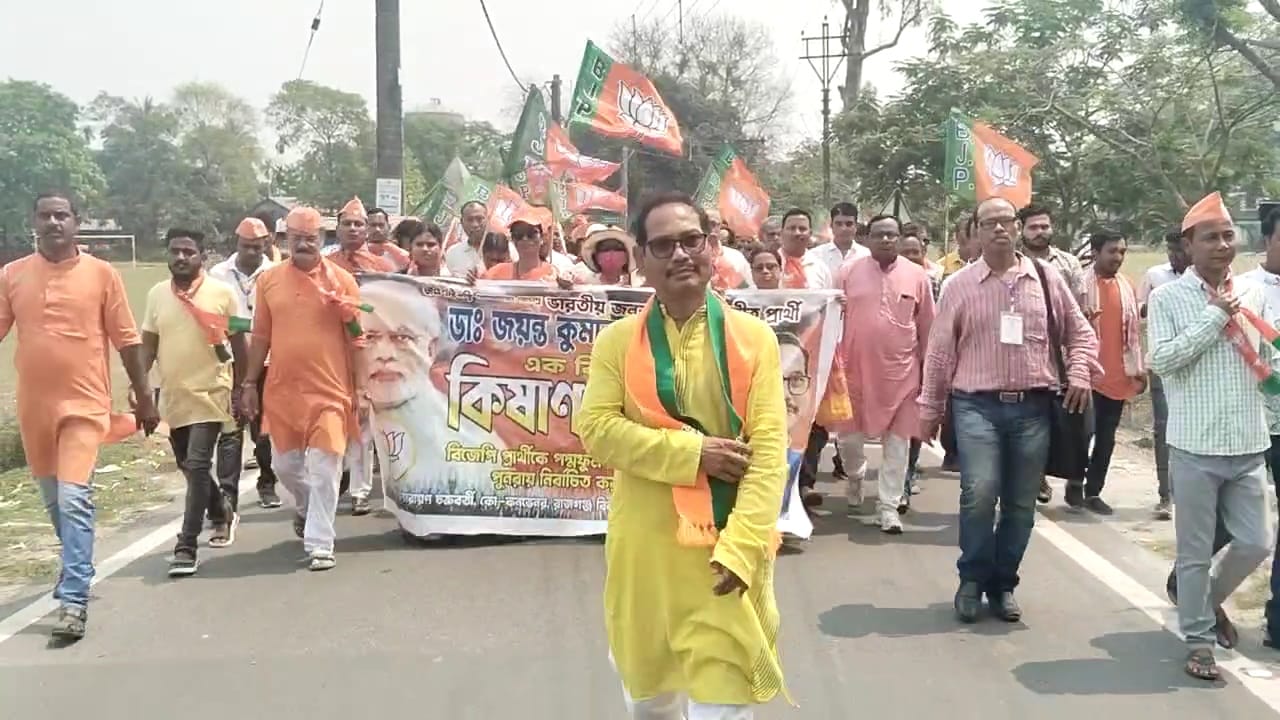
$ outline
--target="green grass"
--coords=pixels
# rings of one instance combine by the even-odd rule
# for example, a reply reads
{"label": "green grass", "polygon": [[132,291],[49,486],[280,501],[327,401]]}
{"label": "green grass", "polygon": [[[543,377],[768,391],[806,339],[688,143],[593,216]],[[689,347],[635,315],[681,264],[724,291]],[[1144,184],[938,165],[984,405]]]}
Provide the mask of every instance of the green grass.
{"label": "green grass", "polygon": [[[0,345],[0,467],[12,468],[0,473],[0,582],[49,580],[55,576],[58,568],[57,541],[49,524],[39,493],[26,468],[22,467],[21,444],[16,428],[14,401],[17,381],[13,358],[16,347],[16,333],[11,333]],[[160,475],[175,469],[165,440],[153,436],[102,447],[98,468],[114,465],[121,469],[95,476],[95,502],[99,527],[118,525],[172,498]],[[120,265],[120,270],[136,320],[144,312],[146,295],[153,285],[169,276],[165,265]],[[112,353],[112,387],[115,406],[124,409],[129,388],[127,377],[117,355]]]}

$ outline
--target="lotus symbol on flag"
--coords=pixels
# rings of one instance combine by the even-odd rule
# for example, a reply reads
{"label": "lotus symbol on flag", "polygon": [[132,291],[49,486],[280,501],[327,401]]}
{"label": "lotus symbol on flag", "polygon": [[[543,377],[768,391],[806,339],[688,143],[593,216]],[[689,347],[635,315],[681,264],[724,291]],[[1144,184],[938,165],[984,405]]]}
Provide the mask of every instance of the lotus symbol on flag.
{"label": "lotus symbol on flag", "polygon": [[732,206],[742,215],[747,218],[754,218],[758,211],[758,206],[756,202],[745,194],[735,187],[729,187],[728,198]]}
{"label": "lotus symbol on flag", "polygon": [[985,167],[994,187],[1008,187],[1013,188],[1018,186],[1021,167],[1011,156],[987,145],[984,150]]}
{"label": "lotus symbol on flag", "polygon": [[620,81],[618,99],[619,118],[643,134],[660,137],[666,134],[669,121],[660,103],[654,98],[644,96],[638,89]]}

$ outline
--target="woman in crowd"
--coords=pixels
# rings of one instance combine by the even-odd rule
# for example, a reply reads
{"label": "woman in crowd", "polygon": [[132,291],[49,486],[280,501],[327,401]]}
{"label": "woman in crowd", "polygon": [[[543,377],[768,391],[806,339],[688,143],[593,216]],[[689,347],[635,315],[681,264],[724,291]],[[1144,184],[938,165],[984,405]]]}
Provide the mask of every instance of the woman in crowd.
{"label": "woman in crowd", "polygon": [[627,286],[639,285],[633,276],[635,242],[633,238],[620,228],[595,224],[590,227],[580,249],[583,267],[575,278],[576,284],[584,285]]}
{"label": "woman in crowd", "polygon": [[747,248],[746,257],[751,267],[753,280],[756,288],[761,289],[776,289],[780,288],[782,260],[778,249],[761,244],[757,244]]}
{"label": "woman in crowd", "polygon": [[398,224],[393,234],[393,238],[398,245],[410,252],[410,262],[404,273],[411,275],[427,277],[449,276],[449,274],[443,263],[443,234],[440,228],[433,223],[425,223],[415,218],[407,218]]}

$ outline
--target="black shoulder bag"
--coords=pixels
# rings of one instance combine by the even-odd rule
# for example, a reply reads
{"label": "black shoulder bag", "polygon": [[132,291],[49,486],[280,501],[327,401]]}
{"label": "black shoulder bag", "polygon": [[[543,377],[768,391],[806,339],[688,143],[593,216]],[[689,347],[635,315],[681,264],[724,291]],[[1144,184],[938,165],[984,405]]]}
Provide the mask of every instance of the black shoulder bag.
{"label": "black shoulder bag", "polygon": [[1049,437],[1049,447],[1044,474],[1077,483],[1084,482],[1088,460],[1090,436],[1086,413],[1077,414],[1068,412],[1064,406],[1064,397],[1068,382],[1064,358],[1062,352],[1062,337],[1054,312],[1051,293],[1043,266],[1039,261],[1033,261],[1043,293],[1046,311],[1048,341],[1055,367],[1059,386],[1051,402]]}

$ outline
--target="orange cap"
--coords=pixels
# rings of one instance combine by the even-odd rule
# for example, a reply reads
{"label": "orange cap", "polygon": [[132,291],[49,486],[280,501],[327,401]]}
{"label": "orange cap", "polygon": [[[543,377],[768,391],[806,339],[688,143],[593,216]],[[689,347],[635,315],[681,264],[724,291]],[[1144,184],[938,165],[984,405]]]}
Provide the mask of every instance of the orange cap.
{"label": "orange cap", "polygon": [[286,230],[306,235],[319,235],[322,227],[322,218],[319,212],[313,208],[304,206],[297,206],[291,210],[285,218]]}
{"label": "orange cap", "polygon": [[259,219],[252,217],[245,217],[239,224],[236,229],[236,234],[241,238],[248,240],[263,238],[270,235],[264,223]]}
{"label": "orange cap", "polygon": [[1200,200],[1189,209],[1182,222],[1181,228],[1183,232],[1205,222],[1224,220],[1231,223],[1232,218],[1224,203],[1220,192],[1213,192]]}
{"label": "orange cap", "polygon": [[358,217],[367,219],[368,215],[366,209],[361,200],[357,197],[353,197],[339,212],[339,216],[343,216]]}

